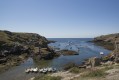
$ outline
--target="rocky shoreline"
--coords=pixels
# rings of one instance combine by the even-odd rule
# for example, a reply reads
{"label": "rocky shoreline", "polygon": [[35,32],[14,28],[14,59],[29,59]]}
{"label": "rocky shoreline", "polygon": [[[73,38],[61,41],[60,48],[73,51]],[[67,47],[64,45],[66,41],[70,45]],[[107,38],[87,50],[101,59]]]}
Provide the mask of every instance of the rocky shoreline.
{"label": "rocky shoreline", "polygon": [[[22,62],[28,57],[30,56],[34,58],[33,59],[38,61],[44,59],[42,60],[47,60],[52,59],[57,56],[64,55],[76,55],[78,54],[74,51],[68,50],[61,50],[57,51],[53,50],[53,48],[48,46],[48,44],[56,41],[48,41],[46,38],[35,33],[19,33],[7,31],[0,31],[0,66],[0,72],[4,71],[10,68],[10,67],[19,65]],[[109,34],[111,35],[107,35],[94,38],[93,42],[98,45],[102,46],[108,49],[112,50],[112,52],[107,56],[100,58],[102,59],[94,57],[87,60],[81,65],[79,66],[78,64],[78,66],[74,64],[70,64],[66,66],[67,71],[63,72],[55,73],[50,75],[49,73],[48,75],[57,77],[57,75],[63,77],[63,75],[60,75],[66,72],[68,74],[73,77],[72,79],[75,80],[74,78],[79,78],[80,80],[80,75],[83,74],[88,76],[89,75],[93,72],[92,71],[97,75],[98,75],[97,73],[105,69],[103,72],[99,73],[99,74],[104,75],[105,75],[105,73],[102,73],[107,70],[106,68],[105,65],[106,65],[109,67],[114,67],[115,70],[115,66],[118,67],[119,60],[119,34]],[[77,74],[77,76],[73,76],[74,75],[75,71]],[[84,73],[89,73],[88,75]],[[74,72],[73,74],[70,72]],[[66,79],[66,80],[70,80],[70,79]],[[119,70],[118,68],[116,70]],[[90,75],[92,76],[94,74]],[[96,80],[98,79],[93,79]],[[61,80],[60,78],[59,80]],[[87,72],[88,71],[90,72]],[[96,70],[96,73],[95,72]]]}
{"label": "rocky shoreline", "polygon": [[107,49],[112,50],[114,50],[115,46],[115,42],[118,43],[119,41],[119,33],[114,34],[104,35],[97,37],[95,37],[93,41],[91,41],[98,45],[102,46]]}
{"label": "rocky shoreline", "polygon": [[50,41],[48,41],[45,37],[38,35],[40,34],[32,33],[19,33],[7,31],[4,31],[0,30],[0,71],[3,71],[3,69],[7,69],[11,66],[17,65],[23,61],[25,58],[26,60],[26,57],[30,56],[34,57],[34,59],[38,58],[39,60],[42,59],[51,59],[55,56],[55,52],[51,49],[53,48],[48,47],[48,43],[52,42]]}
{"label": "rocky shoreline", "polygon": [[[78,79],[85,80],[90,80],[88,79],[93,80],[118,80],[119,78],[119,35],[118,33],[116,34],[104,35],[99,37],[93,38],[95,39],[91,42],[93,42],[97,45],[102,46],[108,49],[113,51],[108,55],[101,58],[93,57],[88,59],[80,66],[78,66],[74,64],[70,64],[66,66],[67,70],[62,72],[62,71],[55,73],[46,75],[45,77],[48,78],[59,80],[80,80]],[[41,80],[39,79],[45,80],[43,79],[42,78],[42,77],[37,78],[37,77],[32,80]]]}
{"label": "rocky shoreline", "polygon": [[[49,43],[53,43],[57,41],[54,41],[48,40],[44,37],[39,35],[40,34],[32,33],[19,33],[15,32],[5,31],[0,30],[0,39],[1,37],[0,42],[0,72],[4,71],[8,69],[13,66],[17,66],[18,65],[30,56],[31,58],[32,56],[35,61],[39,61],[43,59],[44,60],[49,60],[55,58],[53,57],[57,57],[61,55],[76,55],[76,52],[75,51],[67,50],[62,50],[58,52],[54,50],[53,49],[52,47],[48,46]],[[63,53],[61,54],[58,53]]]}
{"label": "rocky shoreline", "polygon": [[94,38],[93,42],[98,45],[100,45],[108,49],[112,50],[112,52],[105,58],[110,59],[112,59],[112,57],[115,62],[119,62],[119,33],[115,33],[117,34],[113,34],[105,35]]}

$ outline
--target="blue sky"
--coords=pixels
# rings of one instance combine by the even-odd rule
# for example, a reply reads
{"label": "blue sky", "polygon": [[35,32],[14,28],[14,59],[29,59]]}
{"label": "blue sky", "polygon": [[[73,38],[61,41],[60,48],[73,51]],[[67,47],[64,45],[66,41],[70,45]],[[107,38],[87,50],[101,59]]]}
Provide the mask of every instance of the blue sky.
{"label": "blue sky", "polygon": [[119,0],[0,0],[0,29],[3,30],[7,30],[15,32],[30,32],[37,33],[48,38],[79,38],[94,37],[105,34],[118,33],[119,31]]}

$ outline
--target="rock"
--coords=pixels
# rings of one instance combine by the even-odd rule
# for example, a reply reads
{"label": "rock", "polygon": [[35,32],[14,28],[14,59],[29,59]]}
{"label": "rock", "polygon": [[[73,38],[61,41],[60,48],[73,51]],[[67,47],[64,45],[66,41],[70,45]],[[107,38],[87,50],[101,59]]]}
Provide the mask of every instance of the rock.
{"label": "rock", "polygon": [[108,60],[106,61],[113,61],[117,63],[119,63],[119,33],[117,33],[115,34],[105,35],[94,38],[93,42],[94,40],[94,44],[95,43],[99,45],[103,46],[108,49],[113,50],[111,54],[110,55],[112,56],[108,57]]}
{"label": "rock", "polygon": [[110,61],[106,61],[108,62],[103,62],[105,63],[101,62],[102,65],[110,66],[114,64],[114,62]]}
{"label": "rock", "polygon": [[40,51],[39,47],[34,47],[33,52],[35,54],[39,54],[40,52]]}
{"label": "rock", "polygon": [[[44,57],[46,59],[50,59],[54,57],[54,51],[52,49],[48,48],[48,45],[49,41],[44,37],[38,34],[34,33],[21,33],[6,31],[0,30],[0,63],[3,63],[8,61],[8,63],[20,62],[21,60],[19,61],[18,59],[20,55],[25,55],[27,52],[27,55],[30,55],[34,57],[35,58],[37,57],[35,56],[33,55],[37,55],[39,58]],[[45,48],[48,50],[44,50],[43,52],[43,48]],[[21,59],[25,58],[26,57],[21,57]],[[7,57],[9,59],[4,59]]]}
{"label": "rock", "polygon": [[98,58],[95,57],[91,58],[90,58],[87,63],[86,65],[89,64],[87,65],[91,65],[91,67],[99,66],[101,62],[102,61]]}
{"label": "rock", "polygon": [[28,80],[34,80],[36,78],[34,77],[33,77]]}
{"label": "rock", "polygon": [[110,75],[115,73],[119,73],[119,69],[111,69],[105,72],[108,73]]}
{"label": "rock", "polygon": [[86,68],[86,65],[80,65],[82,66],[78,66],[78,68]]}
{"label": "rock", "polygon": [[93,42],[106,48],[112,50],[114,50],[115,46],[115,42],[119,42],[119,33],[114,34],[104,35],[94,38]]}
{"label": "rock", "polygon": [[70,50],[61,50],[56,52],[58,53],[65,56],[66,55],[79,55],[76,51]]}
{"label": "rock", "polygon": [[5,63],[7,62],[7,58],[4,58],[0,59],[0,64]]}
{"label": "rock", "polygon": [[115,55],[115,60],[113,60],[117,63],[119,63],[119,55],[117,55],[116,57]]}

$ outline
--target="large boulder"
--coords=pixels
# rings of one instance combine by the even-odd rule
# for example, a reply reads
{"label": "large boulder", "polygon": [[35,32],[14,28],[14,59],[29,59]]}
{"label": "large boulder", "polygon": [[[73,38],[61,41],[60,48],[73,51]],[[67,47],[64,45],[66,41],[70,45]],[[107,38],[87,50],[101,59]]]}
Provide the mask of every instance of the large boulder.
{"label": "large boulder", "polygon": [[88,61],[88,65],[90,65],[92,67],[99,66],[101,62],[100,58],[94,57],[92,59],[91,57]]}
{"label": "large boulder", "polygon": [[[0,30],[0,57],[1,61],[0,59],[1,62],[5,62],[6,60],[3,58],[11,56],[11,55],[13,56],[17,56],[15,55],[19,56],[23,54],[27,53],[27,55],[31,55],[38,54],[41,58],[41,52],[40,49],[42,48],[46,48],[48,47],[47,43],[48,45],[48,41],[45,37],[38,35],[40,34],[32,33],[21,33],[6,31]],[[46,54],[44,55],[49,56],[51,57],[52,55],[52,53],[49,53],[53,51],[49,50],[45,50],[48,52],[42,52],[42,54]]]}
{"label": "large boulder", "polygon": [[1,59],[0,60],[0,64],[7,62],[7,58],[3,58]]}

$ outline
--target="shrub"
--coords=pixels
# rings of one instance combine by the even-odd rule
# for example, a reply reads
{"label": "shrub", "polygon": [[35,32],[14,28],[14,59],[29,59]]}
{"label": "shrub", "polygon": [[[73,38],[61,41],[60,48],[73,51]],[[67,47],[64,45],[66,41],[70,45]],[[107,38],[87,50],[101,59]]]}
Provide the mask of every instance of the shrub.
{"label": "shrub", "polygon": [[46,76],[39,76],[34,79],[35,80],[61,80],[61,77],[59,76],[56,77],[52,76],[44,75]]}
{"label": "shrub", "polygon": [[70,69],[70,72],[75,73],[79,73],[80,71],[78,67],[74,67]]}
{"label": "shrub", "polygon": [[72,62],[65,64],[64,66],[64,70],[68,70],[74,67],[76,67],[75,63],[70,63]]}
{"label": "shrub", "polygon": [[85,77],[102,77],[106,75],[107,74],[103,71],[105,70],[101,70],[97,69],[98,70],[91,70],[82,76]]}

